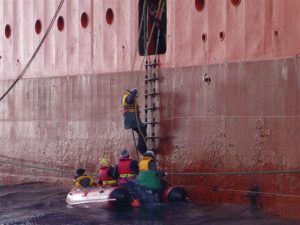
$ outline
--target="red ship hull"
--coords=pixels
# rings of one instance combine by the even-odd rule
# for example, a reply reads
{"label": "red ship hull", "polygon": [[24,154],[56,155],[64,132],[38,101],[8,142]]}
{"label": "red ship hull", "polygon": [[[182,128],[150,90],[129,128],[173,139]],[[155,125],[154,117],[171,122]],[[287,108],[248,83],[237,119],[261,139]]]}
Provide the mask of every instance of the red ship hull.
{"label": "red ship hull", "polygon": [[[158,63],[159,109],[157,134],[159,138],[157,151],[157,159],[161,168],[169,173],[168,180],[171,184],[185,186],[191,199],[211,203],[234,202],[244,204],[280,216],[299,219],[300,199],[300,186],[298,180],[300,173],[300,156],[298,152],[300,145],[300,96],[299,57],[300,15],[297,10],[300,6],[300,2],[296,0],[248,0],[234,1],[216,0],[204,1],[168,0],[166,4],[166,41],[165,52],[157,56]],[[135,149],[131,131],[124,129],[120,103],[123,91],[137,86],[142,96],[145,90],[145,70],[143,66],[143,56],[136,54],[139,25],[139,0],[117,1],[100,0],[78,1],[66,0],[51,31],[25,75],[0,103],[1,148],[0,153],[0,184],[4,185],[37,181],[56,183],[70,182],[76,168],[83,167],[90,172],[95,172],[99,157],[105,156],[115,163],[121,149],[128,148],[135,157]],[[27,4],[17,1],[0,1],[0,12],[5,15],[0,27],[4,32],[0,46],[0,93],[4,93],[25,66],[42,37],[54,14],[59,2],[34,0]],[[140,105],[144,106],[145,100],[140,97]],[[37,21],[41,22],[41,34]]]}

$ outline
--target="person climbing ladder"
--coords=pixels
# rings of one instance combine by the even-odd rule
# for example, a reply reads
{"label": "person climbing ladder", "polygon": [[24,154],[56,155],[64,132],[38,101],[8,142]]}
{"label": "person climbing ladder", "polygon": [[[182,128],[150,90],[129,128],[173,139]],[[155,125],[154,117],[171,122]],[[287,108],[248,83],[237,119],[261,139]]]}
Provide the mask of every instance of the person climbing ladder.
{"label": "person climbing ladder", "polygon": [[146,129],[147,131],[146,125],[141,121],[140,116],[138,101],[137,102],[138,95],[138,91],[135,87],[134,89],[124,91],[123,97],[121,102],[123,107],[124,125],[125,129],[131,129],[137,133],[138,135],[138,142],[136,147],[139,152],[143,155],[147,150],[146,139]]}

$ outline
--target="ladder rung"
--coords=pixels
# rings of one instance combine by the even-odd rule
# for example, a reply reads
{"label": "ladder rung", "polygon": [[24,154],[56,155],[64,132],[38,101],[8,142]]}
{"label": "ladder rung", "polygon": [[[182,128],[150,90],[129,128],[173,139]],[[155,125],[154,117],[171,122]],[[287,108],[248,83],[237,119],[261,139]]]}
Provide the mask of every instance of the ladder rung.
{"label": "ladder rung", "polygon": [[146,108],[144,109],[145,113],[147,111],[151,111],[149,110],[153,111],[158,109],[158,107],[148,107],[150,108]]}
{"label": "ladder rung", "polygon": [[155,62],[153,63],[147,63],[146,61],[145,66],[157,66],[159,64]]}
{"label": "ladder rung", "polygon": [[145,83],[152,82],[154,82],[158,80],[158,77],[148,78],[146,76]]}
{"label": "ladder rung", "polygon": [[159,95],[159,93],[155,92],[150,93],[144,94],[145,97],[152,96],[153,97],[157,95]]}
{"label": "ladder rung", "polygon": [[161,137],[153,136],[149,136],[151,137],[146,137],[146,139],[159,139]]}
{"label": "ladder rung", "polygon": [[154,125],[160,123],[156,121],[151,121],[153,122],[145,122],[145,124],[152,124],[154,127]]}

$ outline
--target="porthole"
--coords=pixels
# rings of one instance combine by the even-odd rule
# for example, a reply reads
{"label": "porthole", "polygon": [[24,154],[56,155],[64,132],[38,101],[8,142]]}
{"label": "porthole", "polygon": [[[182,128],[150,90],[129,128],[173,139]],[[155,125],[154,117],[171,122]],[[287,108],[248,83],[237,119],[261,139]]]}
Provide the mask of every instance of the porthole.
{"label": "porthole", "polygon": [[202,11],[204,9],[205,5],[205,0],[195,0],[195,6],[198,11]]}
{"label": "porthole", "polygon": [[110,8],[109,8],[106,13],[106,20],[109,25],[111,25],[113,23],[114,17],[113,10]]}
{"label": "porthole", "polygon": [[62,16],[60,16],[57,21],[57,27],[59,31],[63,31],[64,27],[64,20]]}
{"label": "porthole", "polygon": [[231,2],[234,6],[238,6],[240,4],[241,0],[231,0]]}
{"label": "porthole", "polygon": [[219,33],[219,37],[222,42],[225,38],[225,35],[224,31],[223,31]]}
{"label": "porthole", "polygon": [[205,33],[203,34],[202,35],[202,41],[205,42],[207,41],[207,34]]}
{"label": "porthole", "polygon": [[11,28],[9,24],[8,23],[5,27],[5,35],[7,39],[10,38],[11,34]]}
{"label": "porthole", "polygon": [[83,28],[86,28],[88,25],[88,17],[87,13],[83,12],[85,13],[82,13],[81,18],[81,24]]}
{"label": "porthole", "polygon": [[37,20],[35,24],[35,30],[37,34],[40,34],[42,29],[42,25],[40,20]]}

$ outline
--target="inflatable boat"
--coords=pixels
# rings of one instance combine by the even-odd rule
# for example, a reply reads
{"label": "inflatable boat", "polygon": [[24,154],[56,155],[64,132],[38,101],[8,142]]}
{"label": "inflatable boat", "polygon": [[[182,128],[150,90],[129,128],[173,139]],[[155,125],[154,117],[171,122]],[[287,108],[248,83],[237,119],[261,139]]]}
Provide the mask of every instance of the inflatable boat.
{"label": "inflatable boat", "polygon": [[66,201],[70,206],[87,207],[91,208],[92,207],[122,207],[122,208],[131,206],[132,199],[128,192],[125,188],[121,187],[105,187],[107,188],[99,187],[92,187],[90,188],[74,188],[69,192],[67,196]]}
{"label": "inflatable boat", "polygon": [[[101,207],[123,208],[130,207],[138,205],[133,204],[133,199],[125,188],[121,187],[93,187],[89,188],[74,188],[69,192],[67,196],[66,201],[70,206],[76,207],[84,207],[88,208]],[[166,186],[159,195],[157,201],[154,200],[155,203],[164,203],[185,202],[188,200],[186,191],[182,188],[177,186]],[[151,198],[152,192],[147,192],[147,195],[150,195],[150,200]],[[145,202],[145,199],[139,199],[142,203]]]}
{"label": "inflatable boat", "polygon": [[186,190],[184,188],[177,186],[166,186],[163,190],[161,196],[160,195],[161,202],[166,203],[187,202],[188,198]]}

